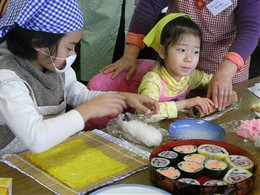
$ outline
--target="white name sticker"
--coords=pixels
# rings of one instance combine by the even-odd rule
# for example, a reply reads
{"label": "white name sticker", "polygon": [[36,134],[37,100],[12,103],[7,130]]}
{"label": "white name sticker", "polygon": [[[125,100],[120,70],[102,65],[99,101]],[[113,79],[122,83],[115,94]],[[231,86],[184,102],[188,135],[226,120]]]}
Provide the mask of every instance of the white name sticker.
{"label": "white name sticker", "polygon": [[227,8],[232,5],[232,4],[231,0],[213,0],[212,2],[206,5],[206,6],[211,13],[215,16],[217,15],[223,11]]}

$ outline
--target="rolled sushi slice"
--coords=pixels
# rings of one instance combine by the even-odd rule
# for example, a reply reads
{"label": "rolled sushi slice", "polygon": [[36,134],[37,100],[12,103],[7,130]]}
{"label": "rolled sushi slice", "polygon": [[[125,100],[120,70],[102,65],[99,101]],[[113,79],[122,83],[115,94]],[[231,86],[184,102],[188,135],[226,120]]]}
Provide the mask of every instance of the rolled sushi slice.
{"label": "rolled sushi slice", "polygon": [[205,186],[220,186],[229,185],[227,183],[221,180],[208,180],[210,181],[206,181],[206,182],[202,184]]}
{"label": "rolled sushi slice", "polygon": [[203,144],[198,147],[198,153],[204,155],[209,159],[225,160],[225,158],[227,158],[229,154],[225,148],[215,145],[211,144]]}
{"label": "rolled sushi slice", "polygon": [[206,176],[212,178],[223,178],[227,171],[227,165],[224,161],[212,159],[210,159],[205,163],[205,167],[204,171]]}
{"label": "rolled sushi slice", "polygon": [[155,168],[159,168],[166,167],[170,165],[170,160],[163,158],[157,157],[155,157],[151,159],[151,165]]}
{"label": "rolled sushi slice", "polygon": [[184,158],[185,161],[188,161],[197,163],[201,164],[205,164],[205,163],[207,160],[206,156],[199,154],[189,154],[191,155],[186,155]]}
{"label": "rolled sushi slice", "polygon": [[184,176],[190,178],[197,178],[201,176],[202,176],[204,166],[201,164],[196,163],[187,161],[183,161],[179,163],[178,162],[178,166],[177,164],[179,170],[180,170],[183,175]]}
{"label": "rolled sushi slice", "polygon": [[251,172],[252,172],[254,167],[254,163],[247,157],[242,155],[229,155],[227,159],[227,163],[230,169],[231,168],[243,168]]}
{"label": "rolled sushi slice", "polygon": [[175,152],[170,150],[166,150],[164,151],[163,151],[157,154],[158,157],[166,158],[166,159],[170,160],[171,165],[175,164],[177,160],[178,154]]}
{"label": "rolled sushi slice", "polygon": [[172,149],[176,152],[177,152],[181,160],[183,160],[183,157],[186,155],[192,154],[197,152],[197,146],[193,145],[179,145],[181,146],[177,146]]}
{"label": "rolled sushi slice", "polygon": [[165,168],[161,168],[157,169],[158,172],[168,178],[172,179],[176,179],[180,177],[181,173],[178,169],[176,169],[173,167],[163,167]]}
{"label": "rolled sushi slice", "polygon": [[247,179],[252,176],[252,173],[242,168],[231,168],[226,174],[223,179],[226,183],[231,184],[233,184]]}
{"label": "rolled sushi slice", "polygon": [[178,181],[186,184],[196,185],[200,185],[200,182],[198,180],[190,178],[180,178],[182,179],[178,179]]}

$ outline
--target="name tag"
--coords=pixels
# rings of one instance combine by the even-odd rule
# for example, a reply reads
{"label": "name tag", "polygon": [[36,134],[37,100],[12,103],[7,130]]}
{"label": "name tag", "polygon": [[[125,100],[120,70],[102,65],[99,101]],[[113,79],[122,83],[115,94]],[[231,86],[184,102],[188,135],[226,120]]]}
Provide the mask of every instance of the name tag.
{"label": "name tag", "polygon": [[213,0],[212,2],[206,5],[207,9],[215,16],[222,12],[223,11],[227,8],[232,5],[232,4],[231,0]]}

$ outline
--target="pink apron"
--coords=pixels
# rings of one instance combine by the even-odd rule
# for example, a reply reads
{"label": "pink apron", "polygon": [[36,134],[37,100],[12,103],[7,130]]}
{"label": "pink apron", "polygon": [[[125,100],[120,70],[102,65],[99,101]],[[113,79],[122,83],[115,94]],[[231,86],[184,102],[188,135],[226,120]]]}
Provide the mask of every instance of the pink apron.
{"label": "pink apron", "polygon": [[162,90],[161,95],[159,99],[159,102],[166,102],[173,101],[177,101],[181,100],[186,99],[186,97],[188,94],[190,90],[190,88],[187,88],[189,89],[181,93],[176,96],[166,96],[166,81],[165,83],[164,79],[161,78],[161,80]]}

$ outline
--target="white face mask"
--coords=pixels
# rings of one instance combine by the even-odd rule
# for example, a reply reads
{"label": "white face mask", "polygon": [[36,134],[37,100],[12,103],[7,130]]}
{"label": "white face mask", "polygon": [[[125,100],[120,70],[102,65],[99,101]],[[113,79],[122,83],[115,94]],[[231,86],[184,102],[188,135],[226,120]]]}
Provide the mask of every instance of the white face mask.
{"label": "white face mask", "polygon": [[[71,68],[71,66],[75,60],[77,56],[76,54],[68,56],[67,58],[63,58],[55,57],[49,55],[41,51],[40,52],[47,56],[49,56],[55,69],[55,72],[60,73],[64,73],[70,66]],[[66,63],[64,68],[63,69],[59,69],[56,67],[54,62],[53,59],[64,60],[65,60]],[[51,53],[49,52],[49,48],[48,50],[48,53]]]}
{"label": "white face mask", "polygon": [[[50,56],[51,59],[54,67],[55,68],[55,72],[60,73],[64,73],[67,69],[71,67],[71,66],[75,60],[77,55],[75,54],[73,55],[71,55],[66,58],[61,58]],[[61,60],[65,60],[66,62],[65,66],[64,68],[60,70],[61,69],[56,68],[54,61],[53,62],[52,58]]]}

